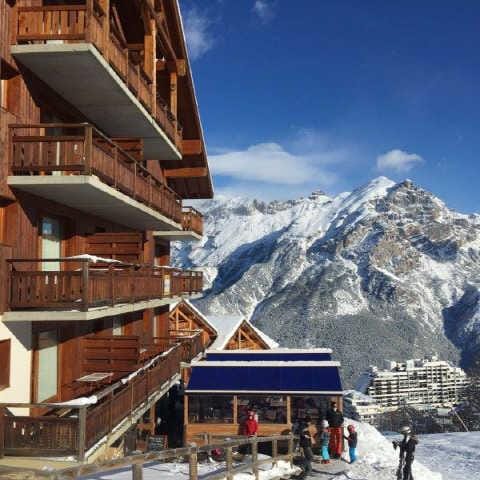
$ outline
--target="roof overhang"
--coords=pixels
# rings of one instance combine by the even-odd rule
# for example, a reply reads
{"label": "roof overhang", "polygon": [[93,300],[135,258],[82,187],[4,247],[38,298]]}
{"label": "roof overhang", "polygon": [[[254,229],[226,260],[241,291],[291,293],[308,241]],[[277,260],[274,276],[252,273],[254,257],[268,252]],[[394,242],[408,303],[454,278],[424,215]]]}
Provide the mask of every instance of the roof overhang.
{"label": "roof overhang", "polygon": [[77,109],[109,137],[132,137],[144,139],[144,159],[181,160],[181,154],[152,116],[130,90],[120,77],[99,52],[91,43],[59,43],[17,45],[11,46],[11,52],[14,57]]}
{"label": "roof overhang", "polygon": [[94,175],[50,175],[38,176],[17,175],[8,177],[8,185],[19,190],[66,205],[72,208],[133,228],[141,230],[158,230],[162,229],[182,231],[182,226],[154,209],[107,185]]}

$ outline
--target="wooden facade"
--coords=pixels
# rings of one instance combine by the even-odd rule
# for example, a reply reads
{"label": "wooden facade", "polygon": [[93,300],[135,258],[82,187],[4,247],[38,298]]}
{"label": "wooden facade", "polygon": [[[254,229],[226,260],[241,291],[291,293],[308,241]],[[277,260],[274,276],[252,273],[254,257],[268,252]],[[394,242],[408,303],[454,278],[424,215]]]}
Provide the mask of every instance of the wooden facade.
{"label": "wooden facade", "polygon": [[241,349],[252,350],[265,350],[271,348],[258,332],[250,323],[244,320],[236,329],[232,334],[224,347],[225,350],[237,350]]}
{"label": "wooden facade", "polygon": [[[125,2],[121,0],[0,0],[0,342],[8,341],[9,363],[0,363],[2,383],[0,387],[0,403],[31,404],[71,400],[103,389],[136,370],[178,344],[179,356],[168,362],[168,374],[179,373],[179,361],[190,359],[204,347],[194,334],[184,339],[169,333],[169,303],[202,291],[202,273],[170,269],[170,240],[155,238],[154,231],[171,228],[203,234],[202,215],[182,204],[186,198],[212,198],[213,192],[177,1],[166,0]],[[105,85],[114,84],[159,133],[153,140],[159,151],[176,151],[177,161],[150,155],[136,130],[118,130],[114,122],[123,112],[91,116],[83,106],[69,100],[62,85],[50,83],[18,53],[21,46],[40,57],[57,44],[65,51],[72,44],[91,53],[104,70]],[[89,422],[102,424],[101,431],[87,433],[92,441],[115,426],[115,413],[108,413],[103,402],[90,410]],[[157,380],[165,381],[161,357],[147,382],[147,397],[159,387]],[[22,417],[35,431],[35,415],[49,411],[38,406],[15,411],[34,415]],[[78,322],[66,316],[76,312],[94,312],[93,318]],[[121,419],[142,402],[123,402]],[[109,374],[98,381],[81,381],[83,377],[96,373]],[[23,441],[16,430],[6,436],[17,446]],[[102,99],[93,92],[85,103],[94,104]],[[125,209],[132,211],[132,218],[114,214]],[[95,86],[96,79],[84,77],[82,83]],[[68,65],[75,69],[76,56],[70,56]],[[119,387],[111,395],[128,395]],[[89,192],[102,196],[93,201]],[[91,181],[93,190],[82,189]],[[16,374],[21,365],[26,375]],[[117,407],[110,396],[110,409]],[[153,306],[141,306],[162,299]],[[52,428],[61,428],[52,419]]]}

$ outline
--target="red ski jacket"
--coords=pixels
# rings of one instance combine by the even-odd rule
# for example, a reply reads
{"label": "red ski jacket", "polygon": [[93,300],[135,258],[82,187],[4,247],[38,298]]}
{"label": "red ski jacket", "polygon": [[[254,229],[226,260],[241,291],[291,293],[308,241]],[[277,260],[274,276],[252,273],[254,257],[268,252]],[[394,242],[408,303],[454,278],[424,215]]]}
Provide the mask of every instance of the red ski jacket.
{"label": "red ski jacket", "polygon": [[244,435],[251,436],[252,436],[256,435],[258,428],[258,424],[256,420],[252,418],[249,418],[245,421],[244,426]]}

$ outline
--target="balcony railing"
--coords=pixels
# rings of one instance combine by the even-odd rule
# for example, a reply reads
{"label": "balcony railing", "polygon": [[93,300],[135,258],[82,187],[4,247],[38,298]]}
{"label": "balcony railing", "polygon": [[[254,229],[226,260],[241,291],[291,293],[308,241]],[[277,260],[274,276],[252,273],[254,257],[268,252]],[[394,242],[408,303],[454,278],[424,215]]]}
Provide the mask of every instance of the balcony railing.
{"label": "balcony railing", "polygon": [[182,221],[181,199],[173,190],[163,184],[135,159],[118,145],[89,124],[11,124],[10,129],[11,146],[10,168],[13,175],[31,174],[36,175],[54,174],[67,175],[77,174],[88,175],[95,174],[106,184],[139,201],[178,223]]}
{"label": "balcony railing", "polygon": [[135,96],[147,109],[150,114],[155,117],[160,127],[165,131],[172,142],[181,150],[182,140],[182,133],[173,114],[161,115],[155,115],[156,105],[153,85],[150,74],[145,71],[143,65],[134,62],[135,53],[130,53],[128,46],[124,44],[121,38],[107,28],[109,24],[109,13],[104,11],[98,0],[87,0],[85,5],[75,5],[21,6],[17,8],[16,44],[23,44],[27,43],[42,44],[51,41],[61,41],[65,43],[76,43],[81,42],[92,43],[108,62]]}
{"label": "balcony railing", "polygon": [[[147,408],[152,395],[159,391],[165,383],[173,379],[180,371],[180,362],[194,359],[196,349],[183,348],[183,343],[191,343],[193,339],[169,339],[170,348],[161,355],[154,358],[151,366],[139,370],[138,374],[125,384],[120,381],[96,393],[97,403],[90,406],[75,406],[74,400],[69,407],[52,404],[0,404],[0,434],[4,434],[0,441],[0,454],[28,456],[76,455],[78,459],[83,460],[87,450],[112,431],[136,410],[143,405]],[[3,407],[35,407],[49,410],[49,414],[40,417],[4,415]],[[54,415],[59,409],[65,410],[62,418]],[[197,332],[194,338],[200,338],[201,334]],[[70,413],[65,413],[66,408],[70,408]]]}
{"label": "balcony railing", "polygon": [[[116,305],[197,293],[201,293],[203,280],[201,272],[183,270],[166,267],[155,267],[116,263],[111,263],[103,267],[91,263],[89,259],[73,258],[71,259],[9,259],[9,296],[8,305],[11,310],[72,310],[87,311],[91,308]],[[54,270],[49,270],[49,266],[53,266]]]}
{"label": "balcony railing", "polygon": [[198,211],[192,207],[182,207],[182,229],[185,231],[192,231],[202,236],[203,234],[203,215]]}

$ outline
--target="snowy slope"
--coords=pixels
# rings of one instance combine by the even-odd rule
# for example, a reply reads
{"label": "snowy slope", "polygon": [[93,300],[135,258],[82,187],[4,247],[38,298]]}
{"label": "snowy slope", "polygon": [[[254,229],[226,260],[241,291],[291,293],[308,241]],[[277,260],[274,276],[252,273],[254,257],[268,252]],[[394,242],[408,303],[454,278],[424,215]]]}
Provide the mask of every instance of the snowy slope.
{"label": "snowy slope", "polygon": [[472,480],[480,478],[480,432],[470,432],[468,433],[452,433],[421,435],[419,438],[420,442],[417,451],[417,459],[426,466],[437,470],[441,472],[444,480]]}
{"label": "snowy slope", "polygon": [[333,197],[317,191],[308,197],[290,201],[265,203],[253,200],[221,198],[198,206],[206,215],[205,237],[202,242],[178,245],[173,255],[180,266],[200,266],[206,273],[208,289],[196,305],[208,315],[236,314],[245,316],[283,346],[331,346],[343,364],[347,384],[371,363],[380,363],[384,358],[399,359],[433,353],[454,361],[462,359],[466,364],[480,349],[480,216],[460,214],[449,209],[441,200],[409,181],[396,184],[383,176],[354,191]]}
{"label": "snowy slope", "polygon": [[[356,463],[346,466],[346,470],[344,474],[332,476],[330,480],[391,480],[396,478],[396,473],[398,466],[398,451],[394,450],[390,439],[385,438],[381,433],[369,424],[361,423],[348,420],[347,424],[354,424],[358,433],[358,459]],[[450,480],[450,477],[442,477],[438,470],[434,464],[429,464],[430,468],[425,467],[421,459],[417,458],[413,465],[413,475],[416,480]],[[469,480],[475,477],[465,477],[464,480]]]}

